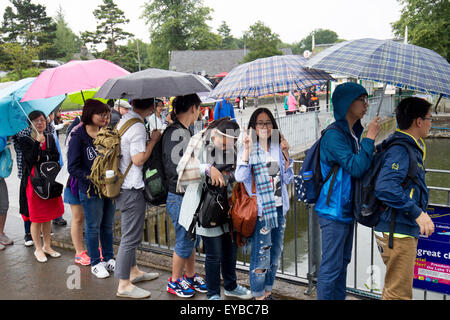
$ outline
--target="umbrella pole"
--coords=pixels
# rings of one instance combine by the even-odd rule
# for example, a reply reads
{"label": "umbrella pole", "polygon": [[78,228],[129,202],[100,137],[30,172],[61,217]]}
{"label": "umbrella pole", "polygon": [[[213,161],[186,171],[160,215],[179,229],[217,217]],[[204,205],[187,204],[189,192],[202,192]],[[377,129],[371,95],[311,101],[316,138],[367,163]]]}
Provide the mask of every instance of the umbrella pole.
{"label": "umbrella pole", "polygon": [[435,106],[435,110],[436,116],[438,114],[437,109],[440,102],[443,96],[443,94],[441,93],[437,102]]}
{"label": "umbrella pole", "polygon": [[82,90],[80,90],[82,97],[84,105],[86,101],[85,102],[85,98]]}
{"label": "umbrella pole", "polygon": [[383,89],[379,104],[377,111],[376,116],[379,116],[381,109],[381,108],[385,94],[386,89],[387,85],[386,82],[383,87]]}
{"label": "umbrella pole", "polygon": [[17,103],[21,110],[29,121],[29,122],[34,130],[37,132],[38,132],[32,121],[31,121],[23,108],[19,102],[20,101],[15,100],[16,104]]}

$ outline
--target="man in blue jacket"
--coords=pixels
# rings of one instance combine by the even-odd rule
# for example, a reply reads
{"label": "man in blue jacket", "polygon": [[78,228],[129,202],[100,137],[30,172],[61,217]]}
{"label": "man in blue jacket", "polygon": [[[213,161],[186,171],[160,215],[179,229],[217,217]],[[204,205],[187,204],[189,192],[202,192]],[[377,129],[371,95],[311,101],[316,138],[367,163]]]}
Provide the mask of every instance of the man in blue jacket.
{"label": "man in blue jacket", "polygon": [[352,211],[353,185],[353,179],[361,177],[371,164],[374,150],[374,141],[380,130],[380,126],[378,122],[378,117],[374,118],[368,127],[367,137],[360,141],[363,130],[360,119],[367,113],[368,103],[368,93],[361,85],[349,82],[337,86],[333,94],[332,99],[334,110],[334,117],[336,121],[333,125],[335,129],[327,131],[322,138],[320,146],[320,160],[323,179],[335,168],[336,170],[323,186],[315,208],[318,215],[322,236],[322,259],[318,275],[317,296],[318,300],[344,300],[346,296],[346,286],[347,266],[351,259],[354,220]]}
{"label": "man in blue jacket", "polygon": [[[410,145],[414,151],[417,176],[415,180],[406,180],[410,162],[408,150],[403,146],[399,145],[393,146],[387,150],[375,187],[375,196],[389,208],[380,216],[380,222],[375,228],[378,247],[386,267],[386,273],[382,298],[386,300],[412,299],[412,286],[419,233],[428,236],[434,232],[434,224],[426,212],[428,200],[428,191],[425,181],[425,173],[424,162],[426,154],[426,148],[423,139],[429,134],[432,119],[431,110],[431,104],[421,98],[411,97],[401,101],[396,110],[396,115],[398,130],[386,139],[386,143],[394,141],[402,141]],[[389,248],[388,241],[393,211],[395,211],[394,220],[393,249]]]}
{"label": "man in blue jacket", "polygon": [[214,109],[214,120],[216,120],[220,119],[224,117],[229,117],[233,120],[236,121],[236,116],[235,116],[233,104],[231,103],[229,99],[221,99],[223,100],[217,102]]}

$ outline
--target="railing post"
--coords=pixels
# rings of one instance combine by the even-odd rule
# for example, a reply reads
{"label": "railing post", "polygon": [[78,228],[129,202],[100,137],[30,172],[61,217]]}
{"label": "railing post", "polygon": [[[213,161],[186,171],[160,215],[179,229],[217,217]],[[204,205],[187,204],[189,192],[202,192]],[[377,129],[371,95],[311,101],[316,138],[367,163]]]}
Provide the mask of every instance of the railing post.
{"label": "railing post", "polygon": [[306,295],[311,295],[313,291],[317,284],[317,280],[318,272],[321,260],[321,242],[320,229],[317,216],[314,211],[314,205],[308,205],[308,270],[307,276],[308,282],[308,288],[305,292]]}

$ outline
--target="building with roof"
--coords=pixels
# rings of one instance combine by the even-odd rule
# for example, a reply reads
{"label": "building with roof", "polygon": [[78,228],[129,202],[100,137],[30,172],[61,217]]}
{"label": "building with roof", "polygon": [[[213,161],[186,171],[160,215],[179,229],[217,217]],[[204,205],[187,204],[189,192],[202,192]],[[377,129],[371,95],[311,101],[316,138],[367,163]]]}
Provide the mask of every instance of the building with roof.
{"label": "building with roof", "polygon": [[[200,73],[203,75],[213,76],[223,72],[230,72],[235,67],[242,63],[243,58],[250,50],[238,49],[236,50],[200,50],[172,51],[169,67],[169,70],[188,73]],[[292,54],[292,50],[289,47],[284,49],[280,49],[283,53],[283,55],[288,55]]]}

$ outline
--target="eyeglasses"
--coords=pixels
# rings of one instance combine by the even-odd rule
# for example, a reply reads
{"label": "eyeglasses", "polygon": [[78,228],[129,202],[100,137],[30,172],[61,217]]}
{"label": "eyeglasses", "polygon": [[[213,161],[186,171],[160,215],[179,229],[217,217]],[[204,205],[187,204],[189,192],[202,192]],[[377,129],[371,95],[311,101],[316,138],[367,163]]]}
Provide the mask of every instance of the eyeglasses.
{"label": "eyeglasses", "polygon": [[355,100],[357,100],[363,102],[364,104],[368,104],[369,102],[368,97],[366,96],[362,96],[364,97],[360,97]]}
{"label": "eyeglasses", "polygon": [[106,119],[110,118],[110,114],[108,113],[105,113],[101,114],[95,114],[104,119]]}
{"label": "eyeglasses", "polygon": [[263,122],[261,121],[262,122],[257,121],[259,122],[256,122],[256,127],[262,128],[266,127],[268,128],[272,128],[273,126],[273,125],[271,121]]}
{"label": "eyeglasses", "polygon": [[433,118],[429,117],[431,118],[422,117],[423,120],[430,120],[428,121],[433,122]]}
{"label": "eyeglasses", "polygon": [[46,123],[48,121],[46,120],[33,120],[32,122],[36,124],[42,123]]}

